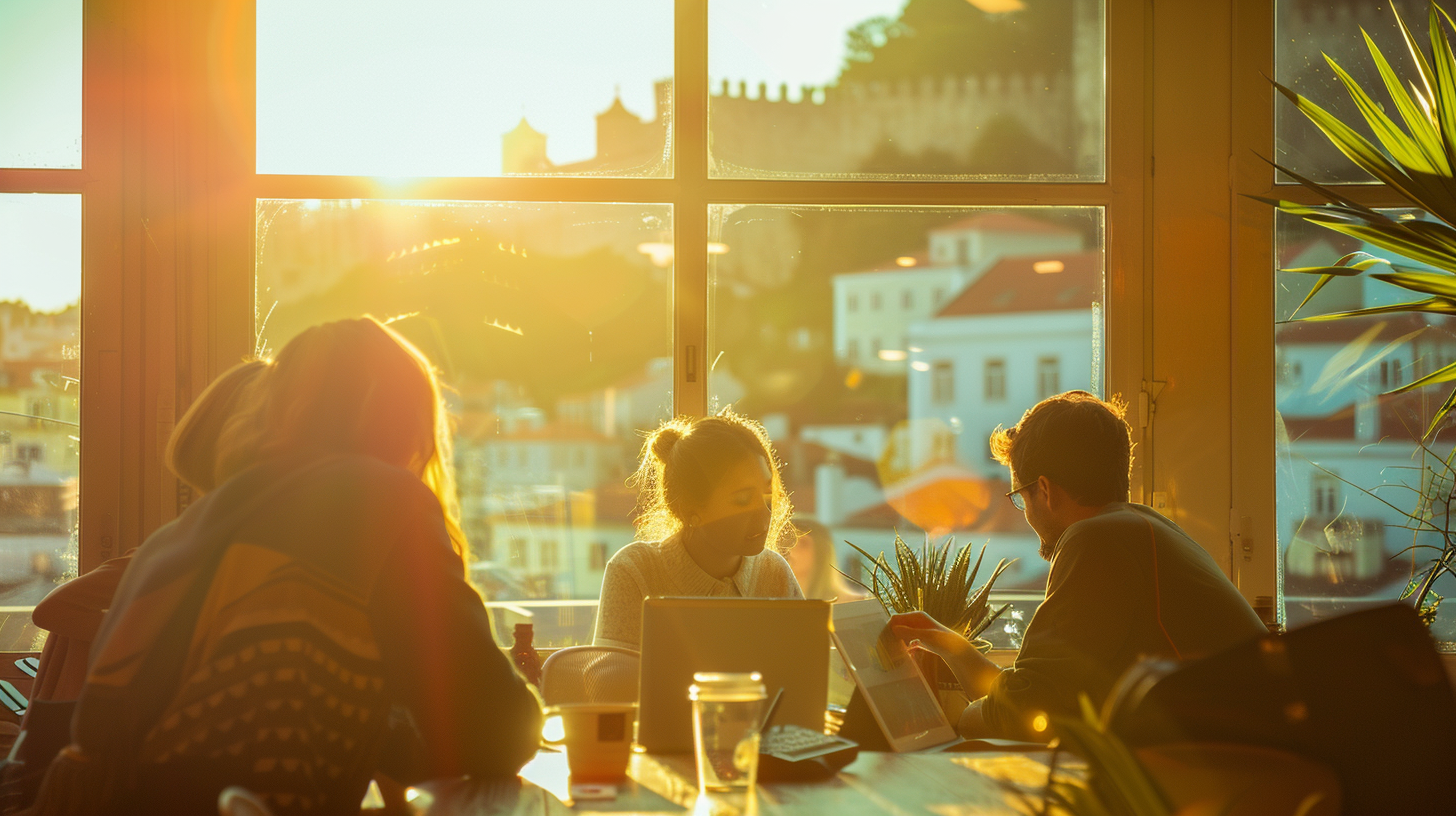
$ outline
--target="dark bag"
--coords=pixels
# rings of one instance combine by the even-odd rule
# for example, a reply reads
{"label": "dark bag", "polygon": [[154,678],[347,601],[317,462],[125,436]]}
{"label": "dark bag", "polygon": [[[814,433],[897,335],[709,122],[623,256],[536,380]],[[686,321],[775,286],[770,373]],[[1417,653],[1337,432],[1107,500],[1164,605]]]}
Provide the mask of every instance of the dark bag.
{"label": "dark bag", "polygon": [[1456,697],[1432,638],[1411,607],[1397,604],[1361,611],[1302,627],[1281,636],[1264,636],[1208,658],[1180,665],[1164,661],[1143,661],[1124,674],[1108,700],[1114,730],[1129,744],[1139,747],[1190,741],[1237,743],[1283,749],[1332,767],[1341,781],[1345,814],[1456,814],[1456,788],[1451,777],[1456,765]]}

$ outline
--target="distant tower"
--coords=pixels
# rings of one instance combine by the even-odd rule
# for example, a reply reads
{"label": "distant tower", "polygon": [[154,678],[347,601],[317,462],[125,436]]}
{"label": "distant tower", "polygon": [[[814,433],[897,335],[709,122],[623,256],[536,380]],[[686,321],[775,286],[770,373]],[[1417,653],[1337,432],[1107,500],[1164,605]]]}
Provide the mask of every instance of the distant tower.
{"label": "distant tower", "polygon": [[611,106],[604,112],[596,116],[596,155],[598,159],[619,159],[642,152],[643,123],[639,117],[626,109],[618,93],[614,98]]}
{"label": "distant tower", "polygon": [[546,155],[546,135],[535,130],[523,117],[516,127],[502,136],[502,171],[504,175],[527,174],[536,174],[548,172],[553,168]]}

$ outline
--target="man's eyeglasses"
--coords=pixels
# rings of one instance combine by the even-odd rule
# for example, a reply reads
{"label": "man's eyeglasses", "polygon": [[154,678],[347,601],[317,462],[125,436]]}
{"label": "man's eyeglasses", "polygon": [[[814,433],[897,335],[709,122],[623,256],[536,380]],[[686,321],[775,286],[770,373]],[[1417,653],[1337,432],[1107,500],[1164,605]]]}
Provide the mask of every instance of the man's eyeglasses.
{"label": "man's eyeglasses", "polygon": [[1025,499],[1024,492],[1037,486],[1037,482],[1032,482],[1020,488],[1010,491],[1005,494],[1015,508],[1019,511],[1025,511]]}

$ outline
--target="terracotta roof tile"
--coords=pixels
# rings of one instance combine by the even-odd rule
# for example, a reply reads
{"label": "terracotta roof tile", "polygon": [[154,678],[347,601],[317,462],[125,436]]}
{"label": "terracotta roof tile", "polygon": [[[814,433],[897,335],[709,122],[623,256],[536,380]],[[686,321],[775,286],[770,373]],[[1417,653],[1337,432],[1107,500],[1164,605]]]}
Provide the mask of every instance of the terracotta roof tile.
{"label": "terracotta roof tile", "polygon": [[[1103,279],[1103,255],[1101,251],[1092,251],[1011,257],[1000,260],[940,311],[936,317],[1090,309],[1092,303],[1101,298]],[[1058,272],[1038,273],[1034,268],[1037,263],[1059,261],[1064,267]]]}

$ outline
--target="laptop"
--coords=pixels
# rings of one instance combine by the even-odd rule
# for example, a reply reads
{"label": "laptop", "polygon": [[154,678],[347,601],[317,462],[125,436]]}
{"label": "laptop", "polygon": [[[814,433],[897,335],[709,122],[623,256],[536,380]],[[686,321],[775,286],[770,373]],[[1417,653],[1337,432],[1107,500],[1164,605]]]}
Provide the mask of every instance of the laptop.
{"label": "laptop", "polygon": [[958,746],[962,741],[944,713],[937,698],[904,644],[889,628],[889,616],[878,600],[870,599],[834,605],[833,610],[833,638],[839,653],[848,667],[861,697],[892,751],[939,751]]}
{"label": "laptop", "polygon": [[760,672],[770,699],[782,687],[785,692],[773,719],[776,724],[789,723],[820,731],[824,729],[829,669],[830,603],[820,600],[721,598],[660,598],[646,598],[643,607],[637,743],[650,753],[691,753],[693,738],[688,690],[695,672]]}

